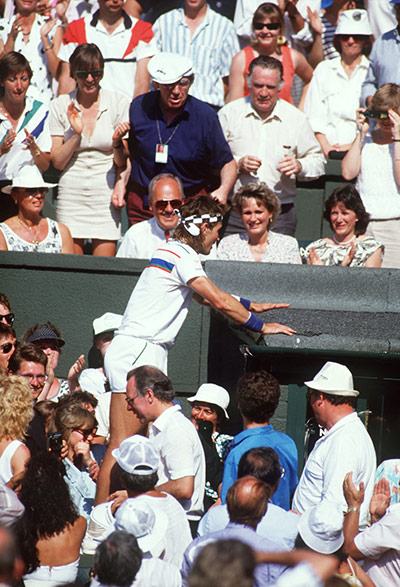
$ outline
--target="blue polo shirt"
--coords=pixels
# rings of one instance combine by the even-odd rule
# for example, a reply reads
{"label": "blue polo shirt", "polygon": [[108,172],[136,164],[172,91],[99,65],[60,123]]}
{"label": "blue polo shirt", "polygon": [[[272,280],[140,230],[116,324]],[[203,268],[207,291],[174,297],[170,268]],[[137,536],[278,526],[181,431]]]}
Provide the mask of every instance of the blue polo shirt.
{"label": "blue polo shirt", "polygon": [[[131,179],[145,189],[153,177],[160,173],[171,173],[181,178],[185,190],[189,190],[188,196],[208,187],[208,179],[213,169],[219,170],[234,158],[225,138],[216,112],[205,103],[191,96],[188,97],[183,110],[168,125],[158,105],[159,91],[154,91],[142,95],[133,100],[130,107],[130,130],[128,139],[131,162],[132,162]],[[168,144],[168,160],[166,164],[155,162],[156,145],[160,143]]]}
{"label": "blue polo shirt", "polygon": [[279,486],[277,490],[271,499],[272,503],[287,510],[290,508],[290,500],[298,481],[297,475],[298,457],[296,446],[292,438],[281,432],[274,430],[271,425],[266,425],[248,429],[235,436],[233,443],[232,448],[225,461],[221,495],[222,503],[226,503],[226,495],[228,490],[237,478],[238,465],[241,457],[244,453],[251,449],[264,446],[273,448],[278,454],[281,466],[284,470],[284,474],[280,481]]}

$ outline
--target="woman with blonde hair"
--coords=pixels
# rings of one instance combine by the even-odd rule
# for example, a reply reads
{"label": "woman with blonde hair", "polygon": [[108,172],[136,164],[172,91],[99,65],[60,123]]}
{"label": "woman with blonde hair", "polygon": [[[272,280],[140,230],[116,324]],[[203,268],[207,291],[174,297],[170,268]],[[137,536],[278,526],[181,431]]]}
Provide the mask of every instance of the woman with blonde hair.
{"label": "woman with blonde hair", "polygon": [[30,457],[30,451],[22,442],[26,433],[28,426],[34,415],[33,410],[33,402],[29,384],[24,377],[16,376],[3,377],[0,383],[0,481],[6,484],[10,483],[13,477],[23,472],[26,464]]}

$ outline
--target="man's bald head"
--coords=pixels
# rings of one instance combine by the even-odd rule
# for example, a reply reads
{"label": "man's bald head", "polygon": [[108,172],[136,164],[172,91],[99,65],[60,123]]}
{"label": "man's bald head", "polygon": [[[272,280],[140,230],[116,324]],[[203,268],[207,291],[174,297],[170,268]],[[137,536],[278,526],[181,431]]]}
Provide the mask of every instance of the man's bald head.
{"label": "man's bald head", "polygon": [[266,514],[268,502],[271,496],[271,487],[262,481],[250,476],[246,476],[237,480],[229,489],[226,497],[228,511],[231,522],[242,524],[256,528],[261,519]]}

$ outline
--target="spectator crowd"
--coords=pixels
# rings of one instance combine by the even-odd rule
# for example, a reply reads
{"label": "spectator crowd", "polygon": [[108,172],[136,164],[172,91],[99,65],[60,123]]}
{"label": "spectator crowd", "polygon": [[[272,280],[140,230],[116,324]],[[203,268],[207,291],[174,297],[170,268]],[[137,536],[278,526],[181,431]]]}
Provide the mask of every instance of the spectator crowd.
{"label": "spectator crowd", "polygon": [[[236,398],[214,382],[204,382],[191,398],[176,397],[168,372],[168,356],[194,299],[255,333],[293,335],[291,326],[267,322],[257,315],[289,304],[254,301],[222,291],[208,277],[201,262],[205,259],[400,269],[400,0],[288,0],[260,1],[153,0],[3,0],[0,33],[0,250],[94,255],[148,260],[122,315],[108,312],[93,321],[93,346],[98,355],[98,368],[85,368],[85,357],[79,354],[64,380],[54,374],[65,339],[53,322],[26,324],[24,336],[17,341],[11,299],[0,293],[0,585],[50,587],[59,585],[187,587],[314,586],[346,585],[388,587],[400,584],[399,461],[377,462],[374,445],[357,411],[357,391],[348,366],[328,360],[306,383],[307,400],[316,422],[317,440],[308,450],[302,473],[298,479],[298,452],[294,440],[270,424],[280,401],[280,382],[265,370],[246,373],[237,382]],[[296,238],[296,185],[323,177],[328,159],[340,160],[343,183],[327,196],[323,215],[332,233],[300,248]],[[54,197],[56,220],[43,214],[47,191]],[[236,411],[243,424],[233,435],[226,433],[227,423]],[[130,226],[122,235],[123,214]]]}

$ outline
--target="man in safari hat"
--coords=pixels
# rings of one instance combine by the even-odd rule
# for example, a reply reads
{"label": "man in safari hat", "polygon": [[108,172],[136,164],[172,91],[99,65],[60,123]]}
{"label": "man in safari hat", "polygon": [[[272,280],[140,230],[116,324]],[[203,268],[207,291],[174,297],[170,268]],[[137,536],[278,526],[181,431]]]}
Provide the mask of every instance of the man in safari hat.
{"label": "man in safari hat", "polygon": [[352,374],[346,366],[334,362],[328,361],[316,375],[313,380],[304,383],[308,388],[307,395],[318,424],[326,433],[317,441],[306,463],[293,499],[293,509],[303,513],[322,500],[335,501],[343,505],[343,512],[347,511],[347,506],[343,496],[342,487],[345,475],[352,470],[354,482],[358,486],[361,481],[365,484],[365,498],[360,510],[360,527],[365,527],[367,523],[368,509],[373,490],[376,465],[376,457],[374,447],[370,437],[354,409],[359,392],[354,389]]}

